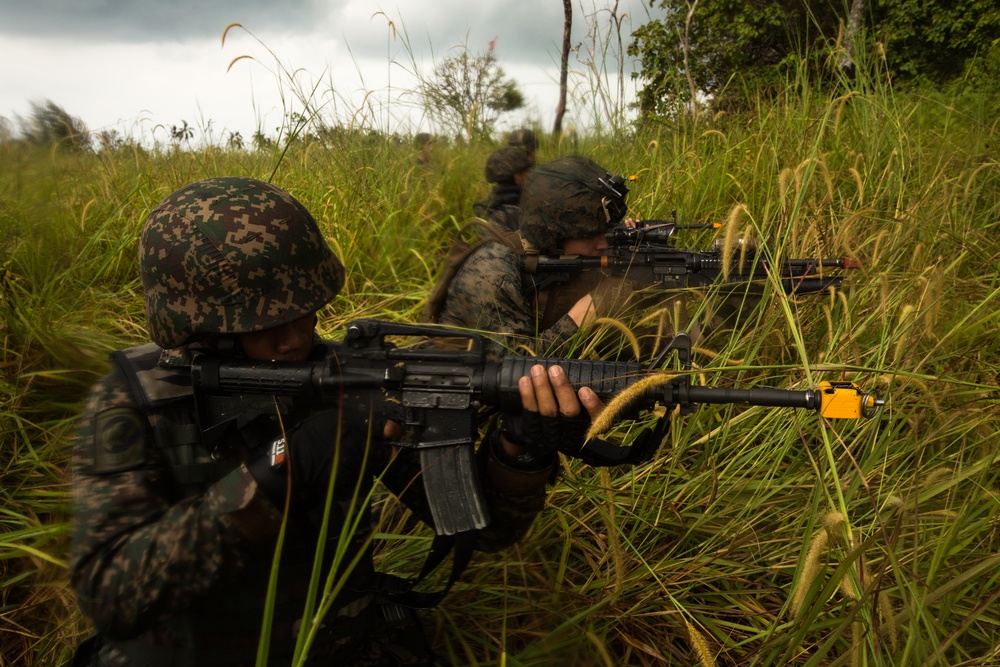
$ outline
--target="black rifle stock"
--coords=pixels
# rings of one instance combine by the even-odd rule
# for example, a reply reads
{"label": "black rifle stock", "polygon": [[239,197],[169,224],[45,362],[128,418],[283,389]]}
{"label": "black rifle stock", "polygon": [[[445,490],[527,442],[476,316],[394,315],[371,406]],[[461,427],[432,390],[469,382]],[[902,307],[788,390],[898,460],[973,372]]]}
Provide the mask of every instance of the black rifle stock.
{"label": "black rifle stock", "polygon": [[599,257],[528,255],[521,258],[522,272],[533,276],[537,290],[568,282],[581,271],[601,270],[661,289],[699,288],[714,285],[731,289],[748,289],[755,284],[759,285],[774,275],[786,293],[811,293],[842,285],[842,276],[827,273],[857,267],[859,263],[848,258],[785,259],[774,263],[754,248],[748,247],[741,260],[741,249],[736,249],[727,267],[720,248],[700,251],[678,249],[670,240],[678,229],[712,227],[717,225],[692,225],[681,227],[672,220],[639,220],[634,228],[621,225],[607,231],[608,249]]}
{"label": "black rifle stock", "polygon": [[[307,362],[265,362],[197,355],[192,362],[192,380],[197,400],[200,424],[206,433],[221,430],[234,421],[242,423],[302,400],[311,405],[338,405],[371,414],[375,425],[388,418],[406,426],[407,439],[395,444],[419,451],[428,498],[437,533],[448,535],[484,527],[489,521],[474,463],[474,446],[478,433],[479,408],[490,405],[510,414],[522,410],[517,381],[535,364],[562,366],[574,387],[588,386],[606,401],[652,373],[639,363],[508,356],[497,362],[486,361],[483,337],[467,331],[432,325],[413,325],[363,319],[348,323],[343,342],[327,342],[325,359]],[[850,383],[824,384],[820,388],[802,391],[761,388],[738,389],[691,386],[685,375],[636,397],[633,416],[658,404],[692,410],[698,403],[720,403],[810,409],[831,417],[869,417],[883,402]],[[652,455],[660,443],[658,438],[640,451],[636,446],[620,447],[602,441],[586,443],[578,457],[596,466],[639,462]],[[468,349],[458,351],[431,346],[399,347],[389,337],[430,341],[460,338],[468,339]],[[682,346],[687,336],[681,333],[674,344]],[[688,351],[679,349],[683,362]]]}

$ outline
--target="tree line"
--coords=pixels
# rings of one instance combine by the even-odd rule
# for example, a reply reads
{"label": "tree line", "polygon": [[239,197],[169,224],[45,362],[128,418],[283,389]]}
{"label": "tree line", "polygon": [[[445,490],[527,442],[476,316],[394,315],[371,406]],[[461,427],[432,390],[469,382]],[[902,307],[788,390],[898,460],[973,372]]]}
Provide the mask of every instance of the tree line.
{"label": "tree line", "polygon": [[863,70],[899,87],[916,86],[943,88],[960,84],[976,90],[1000,91],[1000,5],[990,0],[650,0],[665,11],[665,18],[648,22],[635,31],[628,53],[639,60],[639,105],[642,116],[670,116],[687,107],[693,99],[709,99],[714,107],[741,106],[747,102],[748,91],[755,95],[783,89],[790,73],[822,86],[854,78]]}

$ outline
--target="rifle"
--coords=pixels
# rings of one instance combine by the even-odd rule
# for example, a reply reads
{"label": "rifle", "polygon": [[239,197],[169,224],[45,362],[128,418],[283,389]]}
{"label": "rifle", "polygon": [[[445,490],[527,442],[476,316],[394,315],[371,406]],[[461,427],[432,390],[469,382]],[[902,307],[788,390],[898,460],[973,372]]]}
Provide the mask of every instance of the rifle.
{"label": "rifle", "polygon": [[[595,361],[510,355],[497,362],[486,361],[484,337],[466,330],[430,325],[412,325],[360,318],[348,324],[343,342],[325,341],[325,358],[306,362],[264,362],[196,354],[192,360],[192,378],[200,426],[208,442],[231,423],[248,423],[252,418],[297,406],[349,406],[373,415],[376,424],[387,418],[406,426],[406,440],[392,444],[418,451],[429,504],[437,533],[451,535],[484,527],[489,521],[473,459],[480,407],[494,407],[513,415],[522,410],[517,381],[534,365],[561,366],[574,387],[588,386],[605,401],[653,373],[674,349],[682,365],[690,368],[690,338],[682,333],[647,367],[635,362]],[[826,382],[816,389],[796,391],[756,387],[745,389],[693,386],[685,374],[635,397],[634,415],[658,404],[691,413],[699,403],[734,404],[809,409],[831,418],[868,418],[885,403],[852,383]],[[669,428],[669,409],[656,426],[629,446],[619,446],[600,440],[589,440],[575,456],[597,467],[641,462],[652,457]],[[397,346],[389,338],[403,337],[432,343],[459,338],[468,338],[468,349],[456,350],[424,345],[411,348]]]}
{"label": "rifle", "polygon": [[858,268],[862,263],[848,258],[785,259],[777,262],[772,261],[752,243],[734,251],[732,259],[727,266],[721,244],[717,241],[708,251],[679,250],[671,240],[677,229],[718,228],[718,223],[678,226],[675,211],[670,218],[662,220],[638,220],[635,228],[619,225],[606,232],[609,248],[599,257],[527,255],[520,260],[522,274],[531,276],[537,290],[569,282],[581,271],[601,270],[661,289],[695,288],[716,285],[733,289],[749,289],[774,275],[788,295],[817,292],[842,285],[842,275],[823,275],[828,270]]}

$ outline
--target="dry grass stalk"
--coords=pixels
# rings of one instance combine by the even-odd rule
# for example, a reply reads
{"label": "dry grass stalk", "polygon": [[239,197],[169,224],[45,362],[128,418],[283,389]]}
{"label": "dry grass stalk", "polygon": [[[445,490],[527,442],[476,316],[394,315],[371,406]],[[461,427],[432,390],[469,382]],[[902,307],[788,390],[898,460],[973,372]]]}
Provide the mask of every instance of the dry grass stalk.
{"label": "dry grass stalk", "polygon": [[677,375],[672,373],[658,373],[642,379],[624,390],[606,404],[605,408],[598,417],[594,419],[586,435],[588,440],[606,432],[615,422],[620,414],[636,397],[641,395],[648,389],[668,384]]}
{"label": "dry grass stalk", "polygon": [[[629,344],[636,359],[641,359],[641,350],[638,339],[629,327],[618,319],[601,317],[594,320],[593,327],[605,326],[619,330],[625,337]],[[584,359],[595,347],[602,338],[598,334],[591,337],[587,346],[579,356]]]}
{"label": "dry grass stalk", "polygon": [[[700,346],[692,346],[692,351],[710,358],[715,359],[720,358],[721,354],[711,349]],[[739,366],[744,364],[745,360],[741,358],[732,357],[727,354],[722,360],[725,364],[733,366]]]}
{"label": "dry grass stalk", "polygon": [[794,591],[791,604],[792,615],[797,617],[803,608],[809,590],[820,573],[820,560],[831,542],[835,543],[846,536],[846,523],[840,512],[830,511],[823,517],[823,527],[817,531],[811,542],[801,571],[797,581],[793,585]]}
{"label": "dry grass stalk", "polygon": [[993,169],[1000,167],[1000,163],[994,161],[990,161],[984,163],[975,169],[969,177],[964,188],[963,194],[967,198],[970,196],[971,188],[974,181],[980,172],[986,169],[995,168]]}
{"label": "dry grass stalk", "polygon": [[833,247],[837,248],[838,250],[843,249],[841,253],[847,256],[855,258],[861,256],[855,247],[855,242],[860,238],[866,238],[867,233],[859,235],[854,231],[857,221],[861,220],[875,213],[874,209],[861,209],[853,213],[845,219],[838,225],[837,230],[832,240]]}
{"label": "dry grass stalk", "polygon": [[740,235],[739,224],[746,210],[745,206],[741,204],[737,204],[731,210],[725,223],[725,232],[722,253],[722,264],[723,280],[728,280],[734,252],[737,241]]}
{"label": "dry grass stalk", "polygon": [[638,328],[656,320],[657,330],[651,354],[654,358],[659,351],[661,343],[666,340],[667,326],[668,326],[667,319],[668,312],[666,308],[659,308],[645,315],[634,325]]}
{"label": "dry grass stalk", "polygon": [[851,647],[850,648],[850,663],[851,667],[860,667],[863,647],[862,639],[864,634],[863,625],[856,621],[851,623],[849,631]]}
{"label": "dry grass stalk", "polygon": [[835,99],[830,103],[836,106],[835,115],[834,128],[833,133],[838,134],[840,129],[841,119],[844,109],[848,100],[852,97],[861,94],[857,91],[850,91],[850,92]]}
{"label": "dry grass stalk", "polygon": [[794,171],[790,168],[786,167],[779,172],[778,181],[779,197],[781,204],[783,215],[786,219],[789,213],[788,201],[789,187]]}
{"label": "dry grass stalk", "polygon": [[690,640],[698,656],[701,667],[714,667],[716,665],[713,654],[707,641],[703,634],[696,629],[690,622],[686,622],[686,626]]}
{"label": "dry grass stalk", "polygon": [[728,139],[726,135],[720,131],[714,129],[710,129],[703,132],[701,136],[704,137],[713,136],[717,136],[722,139],[723,143],[728,145]]}
{"label": "dry grass stalk", "polygon": [[854,178],[857,190],[858,202],[858,206],[860,207],[864,205],[864,184],[859,171],[854,167],[850,167],[849,172]]}
{"label": "dry grass stalk", "polygon": [[823,203],[828,204],[833,202],[835,198],[835,191],[830,173],[824,156],[821,153],[816,162],[823,177],[825,188],[826,186],[826,197]]}
{"label": "dry grass stalk", "polygon": [[898,318],[897,331],[901,332],[900,336],[894,348],[893,357],[893,365],[896,366],[902,360],[905,353],[909,351],[909,345],[911,336],[912,328],[911,316],[916,307],[910,304],[906,304],[902,309]]}
{"label": "dry grass stalk", "polygon": [[899,646],[899,634],[895,619],[895,614],[889,597],[885,590],[880,590],[878,597],[878,606],[879,614],[883,629],[882,634],[888,637],[891,647],[894,652],[898,650]]}
{"label": "dry grass stalk", "polygon": [[608,468],[604,467],[599,470],[600,487],[605,490],[607,503],[606,508],[606,529],[608,544],[613,570],[613,584],[612,593],[616,594],[622,591],[624,584],[625,565],[621,545],[621,538],[616,517],[616,500],[610,472]]}
{"label": "dry grass stalk", "polygon": [[884,320],[888,318],[888,309],[891,302],[890,297],[891,292],[888,273],[883,272],[878,275],[879,280],[880,296],[880,304],[882,312],[882,319]]}

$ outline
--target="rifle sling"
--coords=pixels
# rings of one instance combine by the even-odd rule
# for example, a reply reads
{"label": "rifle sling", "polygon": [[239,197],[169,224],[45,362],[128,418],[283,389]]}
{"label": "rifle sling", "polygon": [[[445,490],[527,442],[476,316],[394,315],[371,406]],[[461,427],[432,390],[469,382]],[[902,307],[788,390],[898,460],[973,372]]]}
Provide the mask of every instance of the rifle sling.
{"label": "rifle sling", "polygon": [[[417,577],[409,579],[386,573],[376,573],[373,590],[392,602],[416,609],[429,609],[441,602],[461,576],[472,557],[477,531],[467,531],[450,535],[436,534],[423,567]],[[435,591],[418,591],[413,589],[443,562],[449,552],[453,552],[453,561],[448,580],[442,589]]]}

